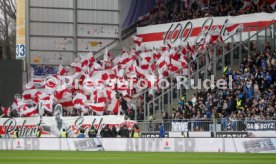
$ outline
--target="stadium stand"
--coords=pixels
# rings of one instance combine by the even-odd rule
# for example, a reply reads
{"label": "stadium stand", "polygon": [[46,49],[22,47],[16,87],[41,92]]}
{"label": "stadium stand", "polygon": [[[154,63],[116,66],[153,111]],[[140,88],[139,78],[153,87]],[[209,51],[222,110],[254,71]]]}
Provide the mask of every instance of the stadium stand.
{"label": "stadium stand", "polygon": [[228,118],[231,120],[242,120],[246,118],[250,120],[265,120],[276,119],[275,106],[276,108],[275,99],[275,91],[276,87],[275,83],[276,75],[276,70],[275,66],[276,58],[276,50],[273,50],[267,46],[264,52],[256,51],[253,55],[248,58],[244,58],[244,60],[240,66],[240,69],[236,70],[232,70],[229,68],[222,77],[224,79],[228,81],[230,76],[232,76],[234,85],[232,90],[220,90],[216,88],[212,90],[204,91],[197,93],[191,100],[186,103],[182,100],[180,100],[178,109],[174,109],[171,118],[174,119],[199,119],[203,118],[207,119],[216,118]]}
{"label": "stadium stand", "polygon": [[179,0],[175,0],[166,5],[163,3],[157,3],[155,7],[146,15],[140,17],[138,25],[142,26],[167,23],[176,22],[211,16],[235,16],[243,14],[247,14],[265,12],[272,13],[275,9],[274,5],[274,1],[266,0],[255,1],[241,0],[214,0],[210,1],[206,0],[184,0],[186,1]]}
{"label": "stadium stand", "polygon": [[[100,115],[111,115],[120,113],[130,117],[130,119],[134,119],[134,113],[137,112],[137,120],[145,120],[144,104],[151,101],[154,97],[161,94],[160,90],[149,90],[146,97],[138,94],[142,91],[137,87],[133,89],[128,89],[115,85],[115,88],[111,88],[102,82],[108,79],[112,79],[127,80],[134,77],[141,79],[150,76],[157,76],[158,79],[165,78],[169,79],[172,74],[181,70],[182,75],[188,75],[197,69],[197,62],[193,59],[200,59],[199,69],[205,64],[205,57],[200,58],[200,52],[204,52],[207,48],[212,46],[212,44],[206,44],[206,46],[197,47],[189,44],[172,47],[169,43],[160,49],[152,50],[124,50],[119,56],[112,57],[107,49],[103,60],[96,61],[92,53],[85,57],[82,56],[78,58],[70,66],[60,66],[56,74],[46,81],[34,79],[27,84],[21,99],[16,99],[10,108],[2,108],[5,117],[31,116],[38,115],[38,110],[39,106],[43,108],[46,116],[52,116],[56,104],[61,104],[65,110],[63,112],[63,116]],[[198,93],[193,100],[197,104],[179,102],[179,108],[173,112],[173,116],[169,118],[168,113],[164,112],[164,118],[183,119],[231,117],[256,117],[257,114],[261,117],[275,117],[273,110],[274,104],[264,98],[261,99],[250,96],[250,91],[243,80],[248,76],[246,73],[250,68],[251,76],[256,73],[255,69],[262,70],[261,75],[260,82],[254,78],[247,82],[259,87],[260,91],[259,96],[268,95],[270,91],[268,85],[274,84],[275,78],[275,74],[272,62],[274,63],[275,53],[267,48],[264,53],[256,52],[254,59],[259,57],[266,66],[263,69],[258,63],[252,64],[250,57],[248,62],[242,65],[241,70],[233,72],[229,70],[229,73],[223,78],[227,78],[232,73],[236,83],[243,87],[234,86],[234,91],[224,93],[221,91],[214,91]],[[261,4],[260,7],[254,3],[244,5],[239,1],[231,0],[233,1],[212,1],[208,4],[197,1],[188,4],[175,2],[172,8],[166,9],[164,4],[158,5],[165,14],[156,14],[159,15],[167,15],[166,21],[161,21],[154,19],[150,24],[173,22],[182,20],[199,18],[213,15],[214,16],[260,12],[264,11],[269,12],[273,11],[268,3]],[[250,109],[252,103],[267,101],[262,107],[262,111]],[[77,81],[70,81],[65,89],[61,84],[62,80],[63,82],[68,77]],[[239,96],[242,100],[241,110],[237,109],[237,100],[234,99]],[[224,96],[225,103],[211,97],[216,97],[220,95]],[[43,74],[43,67],[34,69],[36,74]],[[94,81],[102,80],[100,88],[96,89]],[[138,36],[133,38],[134,45],[140,44]],[[88,88],[84,88],[83,81],[90,78],[92,81],[86,81]],[[187,63],[191,63],[191,72],[187,72]],[[222,41],[218,37],[211,43],[215,44]],[[86,104],[86,99],[92,99],[94,103]],[[46,72],[56,72],[56,70],[45,68]],[[135,102],[130,101],[136,96],[134,95],[139,95]],[[88,92],[89,88],[93,90],[92,95]],[[80,85],[82,87],[75,88],[76,85]],[[188,15],[193,12],[196,15]],[[229,47],[229,43],[224,46]],[[189,10],[183,10],[189,7]],[[247,66],[250,60],[251,64]],[[116,95],[115,99],[111,98]],[[181,92],[185,93],[185,89]],[[205,42],[210,43],[210,40]],[[147,83],[151,85],[156,84]]]}

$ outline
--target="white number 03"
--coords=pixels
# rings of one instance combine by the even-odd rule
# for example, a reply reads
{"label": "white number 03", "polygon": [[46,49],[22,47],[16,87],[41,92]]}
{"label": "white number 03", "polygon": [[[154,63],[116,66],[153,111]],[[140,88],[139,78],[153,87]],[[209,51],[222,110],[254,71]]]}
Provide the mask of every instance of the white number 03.
{"label": "white number 03", "polygon": [[16,45],[16,52],[17,56],[24,57],[26,55],[26,51],[25,46],[24,44],[18,44],[20,45]]}

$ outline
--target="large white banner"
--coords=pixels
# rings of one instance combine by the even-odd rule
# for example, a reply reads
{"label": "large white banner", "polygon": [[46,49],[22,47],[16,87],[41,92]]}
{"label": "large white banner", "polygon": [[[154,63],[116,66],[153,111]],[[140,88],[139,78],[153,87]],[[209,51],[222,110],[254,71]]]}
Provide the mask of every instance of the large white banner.
{"label": "large white banner", "polygon": [[[248,30],[252,34],[256,33],[256,29],[262,29],[268,26],[276,20],[276,12],[271,14],[267,13],[263,13],[234,16],[214,17],[202,18],[184,21],[157,25],[153,25],[144,27],[137,27],[137,36],[142,38],[142,47],[149,49],[162,47],[161,46],[168,43],[172,45],[177,46],[186,42],[193,44],[200,45],[208,35],[208,31],[217,31],[221,34],[223,39],[227,41],[231,41],[230,39],[226,39],[233,35],[234,37],[234,41],[238,41],[240,36],[236,34],[242,30],[242,40],[248,39]],[[268,33],[274,30],[270,30],[267,34],[271,35]]]}
{"label": "large white banner", "polygon": [[125,124],[130,127],[136,122],[132,121],[126,121],[123,116],[117,116],[113,115],[105,116],[94,116],[72,117],[61,117],[58,115],[54,117],[39,117],[17,118],[0,118],[0,135],[7,138],[12,137],[15,130],[17,127],[19,130],[19,137],[34,137],[39,127],[42,131],[42,137],[59,137],[61,130],[65,129],[69,137],[76,137],[79,129],[82,128],[85,130],[85,134],[86,136],[89,130],[92,125],[98,129],[102,128],[102,125],[106,125],[119,126]]}
{"label": "large white banner", "polygon": [[0,139],[0,150],[53,150],[76,151],[76,150],[83,151],[116,151],[139,152],[236,152],[243,153],[247,152],[262,153],[276,153],[276,138],[141,138],[137,139],[133,138],[91,138],[75,139],[53,138],[48,139],[42,138],[30,138],[28,139]]}

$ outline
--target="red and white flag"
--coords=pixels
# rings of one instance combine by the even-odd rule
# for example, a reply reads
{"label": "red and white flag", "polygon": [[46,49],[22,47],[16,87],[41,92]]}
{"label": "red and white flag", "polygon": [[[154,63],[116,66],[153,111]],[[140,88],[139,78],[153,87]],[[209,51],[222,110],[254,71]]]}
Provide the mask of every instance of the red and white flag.
{"label": "red and white flag", "polygon": [[160,58],[161,57],[161,53],[156,51],[155,49],[153,52],[153,57],[155,60]]}
{"label": "red and white flag", "polygon": [[148,70],[149,66],[149,62],[145,61],[147,60],[142,60],[141,65],[140,64],[141,69],[146,70]]}
{"label": "red and white flag", "polygon": [[91,63],[93,63],[97,60],[95,60],[93,52],[90,52],[85,55],[84,56],[80,56],[81,58],[81,62],[85,65]]}
{"label": "red and white flag", "polygon": [[100,103],[90,103],[86,105],[91,108],[93,112],[97,112],[95,113],[100,116],[103,115],[104,110],[105,106],[105,103],[104,102]]}
{"label": "red and white flag", "polygon": [[94,98],[97,103],[101,103],[104,102],[104,103],[107,101],[107,97],[106,93],[102,90],[97,90],[96,94]]}
{"label": "red and white flag", "polygon": [[121,105],[120,100],[119,100],[116,98],[111,101],[111,102],[108,106],[107,111],[113,112],[113,113],[117,115],[120,111]]}
{"label": "red and white flag", "polygon": [[74,105],[72,99],[72,93],[67,89],[63,89],[65,90],[58,91],[55,95],[56,98],[59,104],[61,104],[63,108],[70,109],[68,108],[73,108]]}
{"label": "red and white flag", "polygon": [[132,57],[131,57],[126,53],[124,53],[121,58],[121,62],[120,60],[119,64],[124,65],[125,65],[132,61]]}
{"label": "red and white flag", "polygon": [[112,100],[112,98],[116,96],[116,92],[110,89],[105,89],[105,93],[108,100]]}
{"label": "red and white flag", "polygon": [[40,91],[36,89],[31,89],[29,90],[25,90],[22,94],[22,99],[26,101],[33,100],[35,99],[35,95]]}
{"label": "red and white flag", "polygon": [[161,48],[161,52],[162,50],[163,52],[171,50],[172,46],[169,44],[165,44],[167,45],[163,45]]}
{"label": "red and white flag", "polygon": [[181,56],[179,60],[180,63],[181,61],[182,67],[185,67],[183,68],[187,67],[187,62],[184,56]]}
{"label": "red and white flag", "polygon": [[61,65],[59,65],[59,68],[57,74],[62,76],[65,75],[66,71],[67,72],[65,68]]}
{"label": "red and white flag", "polygon": [[209,36],[210,36],[209,40],[209,44],[213,44],[224,41],[222,40],[222,36],[221,36],[219,31],[215,30],[212,30],[208,32]]}
{"label": "red and white flag", "polygon": [[140,50],[142,41],[142,38],[135,36],[133,36],[133,42],[136,50]]}
{"label": "red and white flag", "polygon": [[102,70],[103,68],[99,63],[95,62],[92,64],[92,68],[95,70]]}
{"label": "red and white flag", "polygon": [[187,51],[188,52],[190,52],[193,56],[195,53],[195,46],[191,46],[190,44],[187,44],[185,48]]}
{"label": "red and white flag", "polygon": [[34,82],[33,81],[29,81],[25,86],[26,91],[27,90],[34,89],[36,88]]}
{"label": "red and white flag", "polygon": [[148,75],[149,71],[148,73],[148,70],[144,70],[138,66],[137,65],[135,69],[136,69],[137,76],[143,78],[147,77],[145,76]]}
{"label": "red and white flag", "polygon": [[37,106],[33,106],[29,107],[28,105],[24,105],[20,107],[20,115],[23,117],[28,117],[37,116],[38,114],[37,110]]}
{"label": "red and white flag", "polygon": [[170,70],[170,71],[175,72],[177,72],[181,67],[182,69],[182,63],[173,59],[171,59]]}
{"label": "red and white flag", "polygon": [[207,44],[204,42],[203,42],[198,49],[198,52],[202,54],[205,54],[207,49]]}
{"label": "red and white flag", "polygon": [[52,109],[53,103],[53,101],[51,100],[40,100],[39,105],[39,110],[45,110],[51,113],[53,112],[53,107]]}
{"label": "red and white flag", "polygon": [[272,9],[274,10],[276,5],[276,0],[268,0],[268,2]]}
{"label": "red and white flag", "polygon": [[179,59],[179,55],[177,53],[174,49],[171,49],[169,53],[170,60],[171,59],[173,59],[177,61]]}
{"label": "red and white flag", "polygon": [[78,93],[74,98],[73,101],[74,106],[77,105],[84,105],[87,100],[87,97],[83,94],[82,93]]}
{"label": "red and white flag", "polygon": [[1,107],[5,117],[9,117],[10,109],[10,108]]}
{"label": "red and white flag", "polygon": [[161,78],[169,76],[168,75],[168,67],[166,63],[165,66],[161,67],[163,68],[158,69],[159,78],[161,79]]}
{"label": "red and white flag", "polygon": [[163,53],[163,54],[159,59],[156,64],[157,64],[159,68],[162,68],[164,65],[169,64],[169,58],[167,54],[165,53]]}
{"label": "red and white flag", "polygon": [[106,47],[104,55],[103,61],[106,62],[110,60],[111,55],[107,47]]}
{"label": "red and white flag", "polygon": [[148,62],[150,62],[152,58],[152,54],[148,52],[144,52],[140,54],[140,57]]}
{"label": "red and white flag", "polygon": [[59,80],[53,76],[50,76],[46,78],[44,82],[45,88],[47,90],[52,90],[57,88],[58,86]]}
{"label": "red and white flag", "polygon": [[19,102],[23,101],[21,99],[17,98],[15,99],[14,99],[13,103],[10,108],[12,109],[16,109],[16,111],[19,107],[19,104],[18,106]]}
{"label": "red and white flag", "polygon": [[243,0],[244,5],[242,9],[244,11],[245,11],[249,10],[252,2],[251,0]]}
{"label": "red and white flag", "polygon": [[81,72],[81,69],[82,67],[80,63],[72,63],[71,66],[74,70],[75,68],[75,72]]}

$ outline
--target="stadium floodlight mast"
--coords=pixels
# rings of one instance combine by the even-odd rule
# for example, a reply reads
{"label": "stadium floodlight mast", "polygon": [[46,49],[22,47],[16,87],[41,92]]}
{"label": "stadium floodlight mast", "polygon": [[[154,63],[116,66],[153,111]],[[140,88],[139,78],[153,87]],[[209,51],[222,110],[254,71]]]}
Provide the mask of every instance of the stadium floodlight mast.
{"label": "stadium floodlight mast", "polygon": [[[126,80],[124,79],[110,79],[104,80],[100,79],[96,80],[91,78],[84,79],[82,87],[79,84],[80,81],[78,79],[74,79],[68,76],[67,77],[63,77],[59,80],[52,76],[48,76],[44,82],[47,89],[52,89],[57,86],[61,90],[65,89],[69,87],[73,84],[76,89],[83,88],[92,89],[101,89],[107,86],[111,88],[116,88],[116,86],[127,89],[134,89],[135,87],[140,90],[149,88],[154,89],[160,88],[158,89],[168,89],[171,85],[169,81],[166,78],[158,79],[154,76],[150,76],[146,79],[147,78],[141,78],[137,80],[136,78],[131,78]],[[185,88],[186,89],[213,89],[217,88],[224,90],[228,89],[232,89],[233,81],[232,74],[228,78],[228,82],[224,79],[217,79],[215,82],[215,76],[211,74],[211,79],[203,79],[205,80],[200,79],[194,80],[196,79],[189,79],[185,76],[177,76],[176,79],[177,89]]]}

